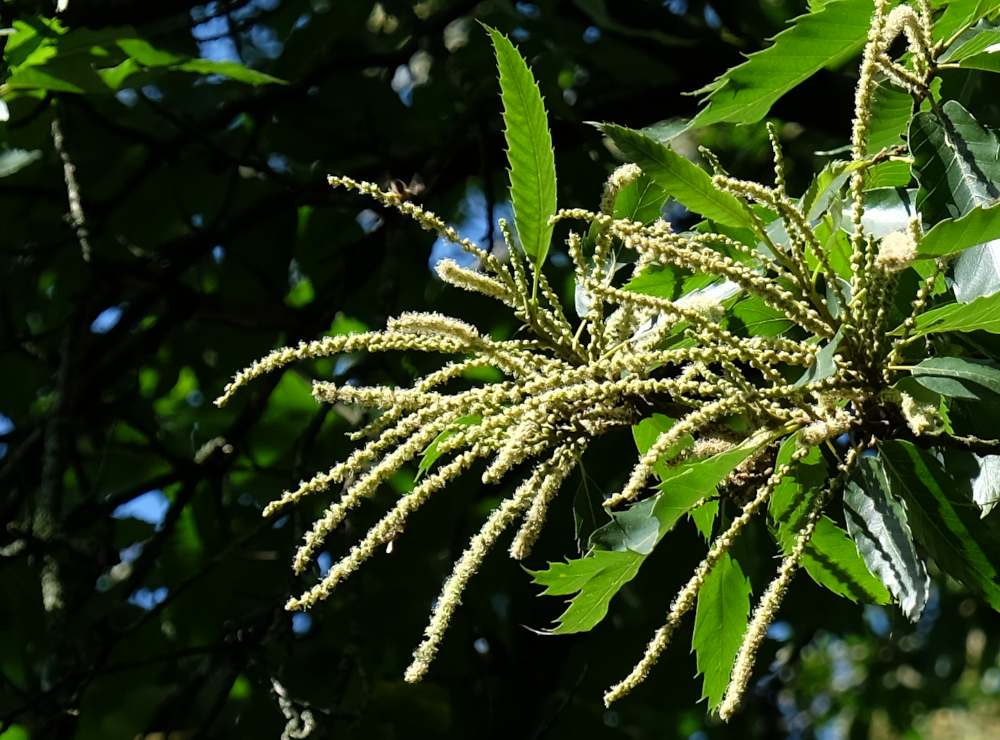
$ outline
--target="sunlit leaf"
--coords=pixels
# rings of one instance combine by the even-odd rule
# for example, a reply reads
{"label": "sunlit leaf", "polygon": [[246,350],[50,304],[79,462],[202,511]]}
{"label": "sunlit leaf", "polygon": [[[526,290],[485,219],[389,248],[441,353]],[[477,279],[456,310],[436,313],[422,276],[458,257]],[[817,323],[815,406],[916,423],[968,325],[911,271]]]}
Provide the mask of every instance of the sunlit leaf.
{"label": "sunlit leaf", "polygon": [[917,258],[935,258],[953,255],[971,247],[995,240],[1000,238],[1000,206],[995,205],[987,208],[978,205],[959,218],[942,220],[923,236],[920,242],[917,253]]}
{"label": "sunlit leaf", "polygon": [[500,77],[501,95],[504,107],[505,135],[508,147],[511,186],[510,193],[517,233],[524,251],[540,267],[545,260],[549,249],[553,228],[547,221],[556,213],[556,175],[553,146],[541,93],[525,61],[506,36],[494,29],[487,28],[495,49]]}
{"label": "sunlit leaf", "polygon": [[[868,571],[848,533],[824,515],[820,518],[802,557],[802,565],[813,580],[834,593],[854,601],[887,603],[891,597],[882,584]],[[829,468],[819,448],[813,448],[801,459],[793,463],[792,455],[800,443],[796,434],[783,441],[775,465],[790,465],[789,474],[776,486],[769,502],[769,510],[774,526],[775,536],[784,553],[791,554],[801,529],[806,525],[806,516],[815,498],[827,483]]]}
{"label": "sunlit leaf", "polygon": [[921,385],[946,397],[976,400],[991,399],[1000,397],[1000,369],[983,360],[975,360],[956,357],[935,357],[923,361],[910,370],[913,376]]}
{"label": "sunlit leaf", "polygon": [[705,578],[704,584],[698,594],[692,649],[696,652],[698,672],[704,675],[702,699],[707,699],[710,711],[715,711],[722,699],[729,682],[736,655],[742,642],[749,618],[751,585],[738,562],[727,553],[718,562]]}
{"label": "sunlit leaf", "polygon": [[599,129],[612,140],[626,158],[636,164],[672,197],[694,212],[725,225],[739,227],[750,227],[752,222],[743,205],[731,194],[720,191],[713,185],[711,176],[703,169],[664,145],[638,132],[618,125],[605,123],[598,125]]}
{"label": "sunlit leaf", "polygon": [[611,598],[627,583],[634,578],[646,556],[631,551],[617,552],[598,550],[587,557],[562,563],[551,563],[546,571],[529,571],[536,583],[547,587],[542,595],[567,595],[576,593],[567,610],[557,620],[558,626],[551,630],[551,634],[567,634],[591,630],[606,616]]}
{"label": "sunlit leaf", "polygon": [[616,219],[625,219],[645,224],[649,224],[660,217],[662,208],[668,197],[668,193],[649,176],[644,173],[620,191],[615,201],[613,214]]}
{"label": "sunlit leaf", "polygon": [[996,334],[1000,333],[1000,293],[978,298],[967,304],[956,303],[939,307],[918,316],[915,327],[911,333],[916,336],[933,333],[950,332],[968,332],[982,330]]}
{"label": "sunlit leaf", "polygon": [[829,0],[818,11],[795,18],[794,25],[776,36],[771,46],[750,56],[746,62],[732,69],[698,92],[708,93],[707,104],[693,121],[691,127],[704,126],[717,122],[754,123],[761,120],[779,98],[823,68],[835,66],[860,52],[866,39],[871,20],[872,6],[870,0]]}

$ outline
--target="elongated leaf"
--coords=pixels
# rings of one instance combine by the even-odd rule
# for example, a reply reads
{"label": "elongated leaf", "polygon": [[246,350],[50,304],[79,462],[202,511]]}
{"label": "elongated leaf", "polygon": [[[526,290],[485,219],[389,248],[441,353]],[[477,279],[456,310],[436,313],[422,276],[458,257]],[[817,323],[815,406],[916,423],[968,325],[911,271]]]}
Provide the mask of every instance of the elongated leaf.
{"label": "elongated leaf", "polygon": [[[957,101],[947,101],[938,112],[928,111],[917,114],[911,123],[909,140],[914,159],[913,171],[920,185],[917,202],[925,223],[935,224],[947,218],[958,219],[978,208],[990,208],[1000,196],[997,184],[1000,179],[1000,141],[995,132],[982,126]],[[955,266],[954,291],[959,301],[965,303],[1000,290],[1000,240],[968,248],[959,258]]]}
{"label": "elongated leaf", "polygon": [[844,493],[844,504],[847,527],[863,560],[872,574],[876,575],[894,596],[904,614],[912,621],[918,621],[928,600],[930,580],[923,562],[916,552],[905,509],[892,491],[881,460],[872,456],[861,458],[846,485]]}
{"label": "elongated leaf", "polygon": [[175,70],[208,75],[215,74],[224,76],[237,81],[252,85],[273,84],[287,84],[287,82],[276,77],[249,68],[237,62],[224,60],[196,59],[190,60],[170,67]]}
{"label": "elongated leaf", "polygon": [[710,711],[715,711],[722,699],[729,682],[736,655],[742,642],[749,618],[751,585],[738,563],[726,553],[708,574],[698,595],[692,646],[697,656],[697,671],[704,675],[702,699],[707,699]]}
{"label": "elongated leaf", "polygon": [[1000,610],[1000,542],[980,518],[978,510],[962,493],[962,489],[931,454],[908,442],[892,440],[881,444],[880,449],[886,472],[895,489],[906,502],[910,525],[916,538],[927,550],[941,569],[962,583],[996,609]]}
{"label": "elongated leaf", "polygon": [[806,192],[802,197],[800,205],[809,220],[818,219],[830,206],[837,195],[845,186],[852,170],[857,168],[853,163],[843,160],[835,160],[827,164],[814,178]]}
{"label": "elongated leaf", "polygon": [[939,63],[950,62],[955,63],[984,52],[990,47],[1000,43],[1000,30],[983,25],[979,25],[967,31],[938,58]]}
{"label": "elongated leaf", "polygon": [[707,105],[692,122],[692,127],[705,126],[716,122],[753,123],[761,120],[780,97],[823,68],[837,65],[859,52],[863,47],[871,21],[872,7],[870,0],[829,0],[818,11],[796,18],[793,26],[777,35],[769,48],[751,55],[746,62],[729,71],[698,92],[708,93]]}
{"label": "elongated leaf", "polygon": [[911,370],[912,375],[922,385],[948,398],[962,398],[972,400],[991,400],[1000,396],[1000,369],[987,362],[955,357],[941,357],[924,360]]}
{"label": "elongated leaf", "polygon": [[553,229],[547,221],[556,213],[556,176],[553,146],[542,96],[527,64],[506,36],[494,29],[486,27],[496,52],[504,110],[505,134],[508,147],[511,187],[510,193],[517,233],[523,249],[539,269],[545,259],[549,250]]}
{"label": "elongated leaf", "polygon": [[547,587],[542,595],[566,595],[576,593],[567,610],[557,620],[558,624],[550,634],[567,634],[587,631],[593,628],[606,616],[611,598],[627,583],[634,578],[646,556],[629,551],[623,552],[595,551],[591,556],[562,563],[551,563],[548,570],[528,573],[534,577],[534,582]]}
{"label": "elongated leaf", "polygon": [[[952,0],[947,6],[940,18],[934,23],[933,36],[935,42],[947,40],[962,28],[972,24],[1000,7],[998,0]],[[962,39],[969,37],[964,33]]]}
{"label": "elongated leaf", "polygon": [[[803,555],[802,564],[812,579],[834,593],[854,601],[888,603],[890,595],[881,583],[868,571],[848,533],[824,515],[819,521]],[[792,552],[799,533],[806,523],[806,516],[815,496],[819,494],[828,481],[828,464],[818,448],[814,448],[803,458],[792,464],[792,454],[800,444],[798,435],[794,435],[783,442],[776,461],[777,466],[790,464],[790,472],[775,489],[769,503],[769,510],[774,526],[774,535],[786,556]]]}
{"label": "elongated leaf", "polygon": [[940,307],[927,312],[918,317],[913,333],[917,336],[933,333],[950,332],[965,332],[984,330],[996,334],[1000,333],[1000,292],[993,295],[979,298],[967,304],[956,303]]}
{"label": "elongated leaf", "polygon": [[996,455],[982,456],[972,455],[979,467],[979,472],[971,480],[973,499],[982,511],[981,518],[986,517],[1000,502],[1000,456]]}
{"label": "elongated leaf", "polygon": [[911,218],[917,214],[915,199],[917,192],[911,189],[897,188],[879,188],[865,191],[865,212],[862,219],[866,232],[877,238],[882,238],[893,232],[907,229]]}
{"label": "elongated leaf", "polygon": [[997,158],[1000,142],[995,133],[979,124],[971,114],[955,100],[948,100],[941,107],[940,112],[924,111],[914,116],[909,130],[909,141],[914,160],[913,170],[920,186],[917,198],[917,206],[926,222],[934,224],[946,218],[960,218],[978,206],[990,206],[1000,195],[1000,162]]}
{"label": "elongated leaf", "polygon": [[653,263],[644,268],[640,274],[634,277],[622,287],[626,290],[676,301],[684,293],[705,287],[713,281],[714,276],[707,274],[693,275],[688,271],[669,263],[665,265]]}
{"label": "elongated leaf", "polygon": [[991,72],[1000,72],[1000,55],[997,54],[995,49],[986,52],[974,55],[961,60],[958,64],[964,69],[973,69]]}
{"label": "elongated leaf", "polygon": [[186,58],[178,56],[168,52],[156,49],[147,40],[136,38],[118,40],[117,45],[131,58],[135,60],[138,64],[146,67],[167,66],[184,62]]}
{"label": "elongated leaf", "polygon": [[[591,545],[597,548],[618,551],[630,550],[645,555],[650,553],[664,536],[700,501],[717,493],[717,487],[739,464],[759,448],[763,440],[750,440],[732,450],[706,458],[685,461],[671,467],[659,467],[658,475],[662,480],[658,487],[661,491],[653,497],[632,505],[627,511],[612,513],[612,521],[595,532],[591,539]],[[641,425],[633,427],[640,450],[648,437],[648,432],[640,431]],[[688,436],[672,452],[677,452],[693,443]],[[647,438],[640,441],[640,434]]]}
{"label": "elongated leaf", "polygon": [[741,203],[733,196],[716,189],[709,174],[695,164],[658,142],[636,131],[613,124],[601,124],[597,127],[611,139],[627,159],[634,162],[671,196],[694,212],[725,225],[737,227],[750,227],[753,223]]}
{"label": "elongated leaf", "polygon": [[958,219],[946,219],[939,222],[921,239],[917,254],[917,258],[935,258],[953,255],[971,247],[995,240],[1000,238],[1000,205],[994,205],[988,208],[977,206]]}

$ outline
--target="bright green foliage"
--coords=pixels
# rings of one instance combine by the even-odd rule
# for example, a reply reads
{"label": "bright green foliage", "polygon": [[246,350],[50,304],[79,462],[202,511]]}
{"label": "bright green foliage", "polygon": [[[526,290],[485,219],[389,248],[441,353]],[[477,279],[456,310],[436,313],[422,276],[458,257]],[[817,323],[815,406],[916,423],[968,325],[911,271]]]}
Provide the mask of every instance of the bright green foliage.
{"label": "bright green foliage", "polygon": [[565,613],[558,618],[558,626],[551,630],[551,634],[567,634],[591,630],[606,616],[611,598],[626,584],[634,578],[646,556],[627,550],[623,552],[598,550],[589,557],[565,563],[552,563],[546,571],[530,572],[536,583],[547,587],[543,594],[556,596],[576,594]]}
{"label": "bright green foliage", "polygon": [[946,397],[976,399],[983,397],[983,393],[1000,397],[1000,369],[990,362],[983,360],[972,360],[956,357],[938,357],[924,360],[911,370],[913,377],[924,386]]}
{"label": "bright green foliage", "polygon": [[920,335],[953,331],[964,332],[982,330],[1000,335],[1000,293],[978,298],[967,304],[954,304],[938,307],[918,317],[914,331],[914,335]]}
{"label": "bright green foliage", "polygon": [[3,99],[8,99],[34,91],[46,91],[76,93],[110,93],[119,89],[135,75],[146,72],[179,71],[200,74],[218,74],[253,85],[283,83],[280,79],[249,68],[236,62],[196,59],[159,50],[129,27],[94,32],[87,29],[66,30],[57,20],[31,25],[22,21],[16,21],[7,42],[10,72],[4,83]]}
{"label": "bright green foliage", "polygon": [[698,596],[692,648],[697,654],[698,672],[704,675],[702,698],[707,700],[709,710],[716,712],[728,685],[734,662],[749,620],[751,585],[737,561],[727,553],[707,577]]}
{"label": "bright green foliage", "polygon": [[[888,603],[890,596],[881,582],[871,574],[862,560],[854,543],[846,531],[824,515],[820,520],[803,556],[803,566],[814,581],[835,593],[854,601],[867,601],[881,604]],[[825,484],[829,476],[828,466],[820,450],[813,447],[803,459],[792,462],[792,453],[801,445],[796,434],[783,441],[776,460],[777,465],[790,464],[792,469],[775,489],[769,504],[769,512],[774,525],[776,539],[785,553],[790,553],[794,546],[797,533],[802,529],[810,500]]]}
{"label": "bright green foliage", "polygon": [[525,61],[506,37],[494,29],[487,28],[495,49],[500,78],[501,93],[504,109],[505,135],[508,147],[508,158],[510,165],[510,194],[518,236],[524,252],[540,267],[548,254],[553,228],[549,221],[556,211],[556,176],[553,146],[541,93]]}
{"label": "bright green foliage", "polygon": [[697,93],[707,93],[707,105],[692,122],[692,126],[705,126],[719,122],[756,123],[765,117],[773,104],[790,90],[823,68],[834,67],[845,62],[862,49],[869,28],[872,9],[870,0],[829,0],[818,11],[797,18],[793,26],[779,34],[771,47],[751,55],[745,63],[731,70]]}
{"label": "bright green foliage", "polygon": [[[652,611],[669,610],[634,670],[604,696],[609,704],[652,676],[663,703],[644,726],[633,703],[620,705],[628,734],[724,732],[681,705],[691,696],[669,683],[699,670],[708,707],[748,738],[779,731],[767,719],[771,695],[753,686],[779,642],[781,701],[818,726],[874,727],[891,681],[907,681],[907,706],[947,704],[944,663],[911,653],[905,621],[889,610],[893,633],[874,638],[855,605],[897,604],[905,618],[919,618],[935,577],[943,609],[920,623],[918,636],[942,655],[964,656],[970,599],[955,584],[1000,607],[1000,560],[990,512],[1000,500],[1000,262],[998,88],[992,1],[897,5],[823,0],[766,48],[707,87],[708,103],[692,125],[678,118],[640,129],[579,125],[630,86],[640,106],[696,69],[697,47],[632,24],[603,0],[501,10],[497,4],[418,3],[411,19],[392,16],[393,4],[340,3],[331,21],[317,4],[284,0],[271,9],[285,26],[253,65],[288,79],[290,87],[246,88],[278,79],[237,63],[197,57],[202,29],[143,33],[123,24],[94,30],[24,15],[24,3],[8,4],[3,99],[11,103],[0,160],[7,235],[0,239],[0,508],[10,513],[0,551],[0,632],[13,634],[0,651],[0,732],[83,738],[185,732],[223,737],[222,724],[254,726],[263,710],[290,737],[316,718],[360,736],[465,737],[482,686],[509,688],[529,672],[553,688],[500,713],[504,737],[589,735],[576,709],[602,727],[596,692],[621,676],[619,636],[640,645]],[[475,94],[493,73],[490,40],[499,67],[515,231],[492,224],[489,250],[451,228],[485,193],[490,209],[503,202],[502,173],[466,156],[501,133],[494,102]],[[850,112],[821,109],[753,129],[718,124],[759,122],[781,96],[818,71],[845,89],[860,77],[853,139],[844,123]],[[546,593],[569,602],[551,633],[596,632],[556,648],[519,628],[551,620],[553,603],[487,565],[485,585],[466,588],[491,552],[507,548],[529,571]],[[344,189],[359,190],[469,255],[438,261],[425,281],[428,243]],[[434,606],[409,670],[396,680],[405,652],[389,637],[417,640],[416,603]],[[739,26],[709,33],[725,51],[753,34],[740,5]],[[146,495],[167,509],[156,525],[122,513]],[[694,609],[693,657],[666,650]],[[306,74],[291,59],[314,55],[307,33],[329,44]],[[253,380],[232,411],[199,407],[218,391],[221,404]],[[83,702],[81,730],[50,728],[47,715],[74,719]],[[504,34],[521,32],[539,81]],[[564,254],[549,242],[560,221],[572,222]],[[409,185],[359,182],[356,172],[375,179],[419,173]],[[838,649],[837,682],[813,669]],[[461,37],[474,17],[504,28]],[[219,376],[264,355],[224,390]],[[65,632],[83,651],[47,647]],[[662,62],[622,36],[656,43]],[[64,143],[51,152],[53,118],[63,125]],[[234,39],[243,33],[240,7],[228,19]],[[560,123],[550,133],[542,89]],[[412,686],[440,664],[442,681]],[[578,12],[600,26],[577,34]],[[870,39],[859,76],[852,57]],[[316,607],[311,621],[281,612]],[[381,558],[366,580],[348,576]],[[294,581],[283,566],[297,544]],[[630,161],[617,170],[603,146]],[[794,637],[768,629],[780,617]]]}
{"label": "bright green foliage", "polygon": [[929,230],[920,241],[917,252],[917,258],[946,257],[955,255],[964,250],[1000,238],[1000,208],[995,204],[988,207],[976,206],[959,218],[942,220]]}
{"label": "bright green foliage", "polygon": [[687,159],[674,152],[668,147],[636,131],[612,124],[603,124],[597,127],[611,139],[629,161],[635,162],[668,195],[674,198],[692,211],[726,226],[741,227],[750,226],[751,221],[746,211],[736,198],[715,188],[708,173]]}

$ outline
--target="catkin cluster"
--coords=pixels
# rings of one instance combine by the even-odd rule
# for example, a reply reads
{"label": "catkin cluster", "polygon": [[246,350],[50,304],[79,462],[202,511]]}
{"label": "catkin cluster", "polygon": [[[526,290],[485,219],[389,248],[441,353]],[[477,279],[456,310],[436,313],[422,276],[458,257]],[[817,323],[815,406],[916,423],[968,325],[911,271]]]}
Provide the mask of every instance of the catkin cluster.
{"label": "catkin cluster", "polygon": [[[769,127],[775,158],[774,187],[732,178],[713,159],[715,188],[736,197],[755,226],[753,243],[716,233],[675,233],[664,220],[643,223],[613,217],[616,195],[642,174],[636,165],[626,165],[610,176],[598,211],[562,210],[552,220],[584,222],[586,233],[570,233],[566,244],[575,269],[577,316],[569,317],[539,263],[521,251],[505,222],[500,225],[507,246],[505,259],[466,240],[436,216],[394,192],[344,177],[329,178],[332,185],[362,192],[476,256],[475,269],[445,259],[437,264],[437,275],[452,286],[501,300],[529,331],[498,342],[466,322],[434,313],[409,313],[390,320],[384,330],[323,339],[276,351],[237,375],[216,403],[221,406],[253,378],[295,361],[353,352],[416,351],[441,354],[441,366],[405,389],[314,383],[317,401],[357,405],[372,410],[372,422],[352,435],[360,445],[347,459],[287,492],[264,511],[269,514],[339,483],[344,491],[312,528],[294,559],[295,572],[303,572],[338,525],[396,472],[432,451],[435,464],[317,584],[287,604],[289,609],[311,608],[402,530],[409,516],[433,495],[480,460],[484,460],[483,484],[495,484],[512,470],[527,471],[512,495],[495,508],[447,577],[406,677],[411,682],[424,676],[468,582],[508,527],[518,526],[509,551],[515,559],[527,557],[542,528],[548,506],[595,437],[633,425],[666,402],[679,418],[636,462],[622,490],[607,498],[607,507],[621,507],[649,495],[654,468],[688,434],[697,441],[684,459],[722,453],[741,442],[738,434],[717,435],[719,425],[734,416],[748,421],[754,437],[774,439],[801,430],[793,463],[813,448],[856,428],[863,410],[884,390],[885,357],[910,340],[904,335],[888,347],[884,324],[897,274],[909,264],[920,236],[919,225],[879,241],[862,228],[864,171],[874,160],[866,148],[876,76],[880,71],[915,95],[924,94],[933,65],[929,50],[928,11],[901,6],[889,14],[886,0],[878,0],[858,87],[851,184],[853,232],[849,282],[835,268],[832,240],[817,233],[817,216],[785,191],[783,159],[776,132]],[[641,681],[662,652],[681,617],[694,606],[704,578],[790,469],[786,464],[760,475],[736,471],[746,479],[763,481],[675,599],[667,620],[630,676],[606,694],[609,704]],[[752,618],[721,713],[726,718],[738,704],[748,680],[754,653],[775,613],[825,503],[843,481],[858,452],[851,451],[827,490],[816,498],[793,550],[788,554]],[[710,276],[711,284],[674,300],[629,289],[625,255],[631,256],[631,277],[656,266],[674,271],[679,281],[691,276]],[[791,328],[777,336],[752,335],[729,320],[735,304],[756,299],[787,319]],[[907,35],[913,70],[888,59],[885,51],[899,33]],[[470,386],[471,370],[495,367],[504,379]],[[784,229],[764,228],[760,207],[776,214]]]}

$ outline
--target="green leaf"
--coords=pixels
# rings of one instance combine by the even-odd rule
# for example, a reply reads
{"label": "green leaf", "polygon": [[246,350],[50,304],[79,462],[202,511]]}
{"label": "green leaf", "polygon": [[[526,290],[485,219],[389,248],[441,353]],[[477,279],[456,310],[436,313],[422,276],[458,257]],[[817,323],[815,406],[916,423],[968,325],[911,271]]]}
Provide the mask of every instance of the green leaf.
{"label": "green leaf", "polygon": [[[675,423],[675,419],[660,413],[655,413],[648,417],[632,427],[634,440],[639,454],[644,455],[660,435],[668,431]],[[675,457],[682,451],[693,444],[693,437],[686,435],[659,460],[654,468],[654,475],[662,480],[666,473],[666,462]]]}
{"label": "green leaf", "polygon": [[187,58],[178,56],[155,48],[146,40],[137,38],[123,39],[117,41],[117,45],[131,58],[140,65],[147,67],[167,66],[184,62]]}
{"label": "green leaf", "polygon": [[712,500],[694,508],[689,514],[690,518],[707,542],[711,540],[712,532],[716,518],[720,510],[719,501]]}
{"label": "green leaf", "polygon": [[817,219],[829,208],[838,193],[844,188],[851,173],[857,167],[854,163],[843,160],[836,160],[826,164],[822,170],[815,176],[806,192],[802,197],[800,204],[802,210],[810,221]]}
{"label": "green leaf", "polygon": [[625,219],[648,225],[660,217],[662,208],[668,197],[668,193],[650,177],[644,173],[619,192],[615,201],[613,216],[617,219]]}
{"label": "green leaf", "polygon": [[747,296],[734,305],[726,321],[726,328],[738,336],[752,337],[757,336],[764,336],[771,337],[780,335],[793,326],[793,322],[787,318],[786,314],[769,306],[760,298],[756,296]]}
{"label": "green leaf", "polygon": [[558,626],[549,632],[553,634],[566,634],[588,631],[598,624],[606,615],[611,598],[627,583],[634,578],[646,556],[629,551],[617,552],[599,550],[584,558],[571,560],[566,563],[551,563],[548,570],[534,572],[528,571],[534,578],[534,583],[548,587],[541,595],[567,595],[576,593],[567,610],[557,620]]}
{"label": "green leaf", "polygon": [[656,496],[652,514],[660,521],[660,538],[673,527],[677,521],[702,499],[715,495],[719,484],[723,482],[736,467],[757,450],[764,441],[763,437],[748,440],[736,448],[707,458],[681,463],[668,469],[658,487],[662,493]]}
{"label": "green leaf", "polygon": [[[887,80],[883,79],[876,82],[875,96],[871,108],[871,120],[868,139],[867,151],[871,154],[902,145],[913,113],[913,100],[910,95],[900,90]],[[905,162],[885,161],[866,171],[866,185],[871,188],[907,186],[912,178],[910,168]]]}
{"label": "green leaf", "polygon": [[842,336],[842,330],[838,330],[837,334],[823,347],[818,352],[813,362],[793,385],[797,387],[801,387],[813,382],[834,376],[837,367],[835,359]]}
{"label": "green leaf", "polygon": [[236,81],[256,86],[264,84],[287,84],[287,82],[278,78],[246,67],[238,62],[223,60],[197,59],[190,60],[173,66],[170,69],[207,75],[215,74],[225,76]]}
{"label": "green leaf", "polygon": [[[868,570],[847,532],[833,522],[829,517],[823,516],[819,521],[802,557],[802,565],[815,582],[836,594],[854,601],[888,603],[891,597],[884,587]],[[789,474],[776,486],[769,503],[769,512],[773,522],[775,536],[785,555],[792,553],[799,533],[806,523],[805,519],[814,497],[819,494],[828,481],[828,466],[819,448],[813,448],[799,461],[791,463],[793,452],[801,445],[798,434],[785,439],[779,451],[775,466],[790,464]]]}
{"label": "green leaf", "polygon": [[917,193],[914,189],[894,188],[877,188],[864,191],[865,209],[862,220],[866,232],[876,238],[882,238],[893,232],[907,229],[911,218],[918,214],[914,200]]}
{"label": "green leaf", "polygon": [[628,550],[644,555],[651,553],[660,538],[660,522],[652,513],[656,501],[655,497],[634,504],[624,511],[611,513],[612,521],[595,530],[590,539],[590,546],[598,550],[607,550],[622,552]]}
{"label": "green leaf", "polygon": [[1000,542],[980,518],[968,498],[962,495],[961,488],[932,454],[904,441],[891,440],[881,444],[880,449],[886,472],[895,492],[904,499],[913,533],[943,571],[965,585],[994,608],[1000,610],[1000,585],[997,580],[1000,563]]}
{"label": "green leaf", "polygon": [[652,263],[643,268],[641,273],[630,280],[624,285],[623,289],[638,293],[674,300],[678,299],[681,294],[708,286],[716,278],[708,273],[693,275],[688,271],[670,263],[664,264]]}
{"label": "green leaf", "polygon": [[[664,536],[701,500],[716,494],[718,485],[744,460],[760,446],[763,440],[751,440],[731,450],[711,457],[682,462],[672,467],[658,465],[658,474],[662,480],[658,487],[660,492],[653,497],[632,505],[628,510],[612,513],[612,521],[596,531],[591,539],[591,545],[597,548],[618,551],[630,550],[645,555],[650,553]],[[671,452],[675,454],[694,442],[688,435]]]}
{"label": "green leaf", "polygon": [[993,241],[973,247],[961,253],[954,264],[952,288],[957,300],[963,303],[968,303],[980,297],[992,295],[1000,291],[1000,240]]}
{"label": "green leaf", "polygon": [[1000,195],[1000,161],[996,158],[1000,147],[1000,140],[993,131],[980,125],[970,113],[956,101],[950,100],[944,103],[939,112],[923,111],[914,116],[909,130],[909,142],[914,159],[913,170],[920,187],[917,197],[917,205],[925,222],[934,224],[946,218],[958,219],[979,206],[989,207]]}
{"label": "green leaf", "polygon": [[964,33],[942,54],[938,58],[938,63],[956,63],[976,55],[986,52],[987,48],[1000,43],[1000,31],[990,25],[981,23],[976,27],[970,29]]}
{"label": "green leaf", "polygon": [[863,48],[871,22],[872,6],[870,0],[829,0],[819,11],[796,18],[793,26],[777,35],[772,45],[764,50],[750,55],[747,61],[727,72],[697,93],[708,92],[707,104],[691,123],[692,128],[719,122],[754,123],[761,120],[779,98],[823,68],[837,65],[855,55]]}
{"label": "green leaf", "polygon": [[913,622],[917,621],[925,608],[929,595],[930,580],[925,565],[916,552],[905,509],[893,492],[880,459],[872,455],[860,459],[845,487],[844,494],[844,505],[847,527],[868,570],[879,578],[897,600],[904,615]]}
{"label": "green leaf", "polygon": [[[956,303],[937,308],[918,316],[912,335],[917,336],[934,333],[951,332],[968,332],[981,330],[1000,335],[1000,293],[978,298],[967,304]],[[901,333],[900,329],[893,333]]]}
{"label": "green leaf", "polygon": [[[934,24],[933,37],[935,42],[947,40],[961,29],[974,23],[978,20],[1000,8],[1000,3],[996,0],[952,0],[947,6],[944,12]],[[966,38],[964,33],[961,38]]]}
{"label": "green leaf", "polygon": [[440,433],[423,452],[421,461],[419,465],[416,478],[417,480],[430,469],[443,453],[439,449],[443,442],[461,432],[465,428],[482,423],[482,415],[460,417],[451,426]]}
{"label": "green leaf", "polygon": [[956,357],[927,358],[912,369],[911,374],[921,385],[946,397],[974,400],[996,400],[1000,395],[1000,369],[987,362]]}
{"label": "green leaf", "polygon": [[524,251],[539,269],[547,256],[554,228],[547,222],[556,212],[556,176],[553,145],[548,125],[542,96],[527,64],[509,40],[497,30],[487,27],[496,53],[504,111],[505,135],[508,146],[511,188],[510,193],[517,233]]}
{"label": "green leaf", "polygon": [[128,58],[118,65],[114,67],[98,70],[98,73],[106,85],[113,91],[118,90],[121,86],[131,75],[141,71],[139,64],[133,58]]}
{"label": "green leaf", "polygon": [[[917,202],[925,223],[935,224],[946,218],[958,219],[972,212],[976,207],[989,208],[1000,198],[1000,158],[1000,139],[994,131],[979,124],[972,115],[954,100],[944,103],[939,112],[921,112],[914,117],[910,130],[910,144],[914,159],[914,173],[920,185]],[[959,301],[965,303],[1000,290],[1000,243],[988,243],[967,249],[959,258],[954,267],[954,292]]]}
{"label": "green leaf", "polygon": [[597,128],[610,138],[628,160],[634,162],[672,197],[692,211],[727,226],[751,228],[752,222],[742,203],[731,195],[716,189],[709,174],[697,165],[658,142],[637,131],[613,124],[597,124]]}
{"label": "green leaf", "polygon": [[918,247],[917,258],[934,258],[950,256],[967,249],[1000,238],[1000,204],[989,207],[976,206],[959,218],[942,220],[923,236]]}
{"label": "green leaf", "polygon": [[749,621],[751,584],[744,574],[739,564],[727,552],[705,578],[704,583],[698,595],[692,646],[696,653],[698,672],[704,675],[702,699],[707,699],[710,711],[714,712],[723,698],[730,679],[733,666]]}

